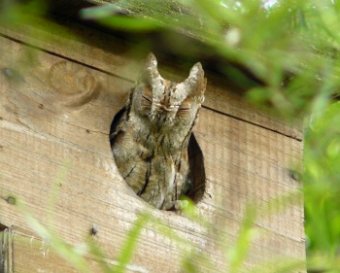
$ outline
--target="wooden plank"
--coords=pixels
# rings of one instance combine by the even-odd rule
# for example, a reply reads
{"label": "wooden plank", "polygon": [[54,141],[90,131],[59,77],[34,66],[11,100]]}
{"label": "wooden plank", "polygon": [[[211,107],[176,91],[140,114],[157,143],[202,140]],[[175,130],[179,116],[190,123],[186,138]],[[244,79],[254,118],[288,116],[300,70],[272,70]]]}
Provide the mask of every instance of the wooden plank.
{"label": "wooden plank", "polygon": [[[68,24],[67,28],[50,30],[45,28],[47,22],[40,22],[37,18],[38,22],[33,26],[27,24],[23,27],[18,26],[16,27],[10,26],[0,27],[0,34],[13,38],[56,54],[102,71],[108,74],[112,74],[125,79],[129,81],[134,82],[138,76],[144,56],[137,55],[131,46],[119,40],[108,34],[100,33],[80,25],[72,24]],[[295,139],[302,140],[303,135],[301,123],[291,124],[282,121],[246,103],[237,90],[234,90],[227,86],[219,84],[210,77],[208,72],[208,84],[204,106],[228,115],[277,132],[291,137]],[[177,77],[182,70],[170,66],[160,66],[165,75],[177,79],[181,79],[185,77],[187,72],[182,72],[181,77]],[[73,30],[71,35],[69,29]]]}
{"label": "wooden plank", "polygon": [[[25,201],[27,209],[42,223],[49,224],[69,243],[76,244],[83,242],[94,224],[98,230],[98,239],[109,258],[114,260],[117,256],[127,230],[132,226],[139,212],[151,209],[147,204],[135,196],[118,173],[111,153],[108,134],[113,116],[124,104],[131,82],[37,50],[30,52],[35,62],[27,67],[27,48],[21,44],[0,37],[0,52],[7,52],[0,55],[0,97],[0,211],[0,222],[8,226],[16,225],[29,230],[29,225],[20,211],[7,200],[10,195]],[[294,139],[243,121],[226,116],[207,109],[202,109],[195,133],[204,155],[207,180],[207,191],[198,208],[201,215],[215,225],[214,233],[179,214],[152,210],[150,212],[213,259],[215,269],[197,261],[203,272],[217,272],[228,264],[224,259],[219,245],[221,237],[231,244],[235,240],[248,203],[268,207],[272,199],[299,189],[299,183],[290,177],[288,170],[301,160],[302,143]],[[245,265],[249,267],[265,260],[279,257],[304,258],[303,205],[292,201],[282,211],[256,219],[255,225],[261,234],[252,244],[252,250]],[[174,242],[154,231],[153,227],[147,227],[142,233],[133,263],[146,272],[180,272],[181,252]],[[57,195],[55,204],[49,206],[52,194]],[[58,179],[64,171],[64,176]],[[216,229],[219,235],[215,236]]]}
{"label": "wooden plank", "polygon": [[[6,266],[2,272],[7,273],[24,273],[39,272],[50,273],[61,272],[76,273],[80,271],[73,267],[52,248],[49,243],[41,239],[29,231],[27,231],[17,228],[11,228],[1,232],[6,241],[5,247],[10,256],[5,256],[6,260],[11,263],[9,268],[6,263]],[[103,272],[102,268],[98,262],[93,258],[87,255],[86,260],[86,265],[88,272]],[[131,264],[127,266],[126,273],[144,273],[145,271]],[[108,260],[105,262],[109,265],[113,265],[117,262]]]}

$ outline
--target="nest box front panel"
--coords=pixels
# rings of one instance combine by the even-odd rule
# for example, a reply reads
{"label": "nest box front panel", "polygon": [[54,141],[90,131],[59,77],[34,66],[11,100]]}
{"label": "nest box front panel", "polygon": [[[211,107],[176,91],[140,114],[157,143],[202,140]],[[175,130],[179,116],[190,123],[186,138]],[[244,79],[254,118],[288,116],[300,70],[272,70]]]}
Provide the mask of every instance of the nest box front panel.
{"label": "nest box front panel", "polygon": [[[113,262],[117,256],[125,235],[141,211],[147,210],[163,221],[182,237],[191,241],[200,250],[209,253],[218,269],[227,265],[218,247],[219,243],[215,233],[201,225],[188,219],[179,212],[158,210],[136,195],[124,180],[115,163],[109,137],[112,119],[126,103],[130,89],[135,85],[132,81],[60,57],[27,47],[22,44],[0,37],[0,50],[7,53],[0,55],[0,170],[0,223],[6,226],[15,226],[27,231],[31,229],[22,212],[10,200],[20,200],[31,214],[42,223],[50,225],[69,243],[78,244],[96,227],[96,238]],[[193,131],[203,157],[205,175],[204,180],[204,192],[197,202],[199,214],[216,226],[219,234],[232,244],[237,235],[247,207],[258,206],[267,212],[256,218],[255,225],[262,232],[254,242],[247,262],[249,266],[278,256],[293,257],[304,257],[303,228],[303,208],[301,202],[289,201],[280,198],[298,190],[300,184],[289,175],[292,165],[301,160],[302,142],[294,138],[230,115],[226,115],[203,105]],[[133,271],[133,265],[130,272],[169,272],[169,264],[173,265],[171,272],[180,272],[181,253],[171,240],[148,226],[142,233],[137,251],[132,262],[140,271]],[[206,92],[210,102],[215,95],[224,96],[217,92],[214,83],[209,83]],[[202,263],[197,262],[205,272],[217,272]],[[234,102],[225,99],[226,107],[232,107]],[[227,99],[230,91],[225,90]]]}

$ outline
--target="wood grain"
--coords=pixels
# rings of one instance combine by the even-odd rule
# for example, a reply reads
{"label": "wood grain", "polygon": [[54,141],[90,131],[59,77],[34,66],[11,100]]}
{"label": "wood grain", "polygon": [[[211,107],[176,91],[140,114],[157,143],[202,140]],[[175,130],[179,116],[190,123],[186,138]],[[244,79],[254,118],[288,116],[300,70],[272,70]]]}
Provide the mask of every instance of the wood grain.
{"label": "wood grain", "polygon": [[[66,60],[60,57],[37,50],[30,49],[30,59],[35,61],[28,63],[26,46],[5,38],[0,38],[0,55],[0,170],[0,223],[9,226],[15,225],[30,231],[30,226],[19,209],[7,197],[19,198],[35,218],[45,225],[51,225],[70,244],[80,244],[86,239],[92,226],[96,225],[98,231],[97,238],[109,259],[115,260],[129,228],[133,226],[139,212],[147,210],[178,234],[212,259],[214,266],[210,267],[198,258],[196,262],[202,272],[220,272],[229,265],[221,251],[221,241],[225,240],[230,246],[236,240],[247,206],[260,206],[270,211],[272,200],[299,191],[300,184],[289,176],[289,170],[301,162],[302,143],[293,138],[208,109],[202,109],[194,131],[204,156],[207,180],[207,190],[202,201],[198,205],[199,213],[214,226],[211,230],[177,213],[153,210],[128,187],[117,171],[110,148],[108,135],[113,117],[123,105],[132,82],[67,60],[68,65],[62,65],[57,75],[60,83],[69,74],[76,75],[59,86],[50,82],[51,69]],[[282,209],[256,218],[255,225],[258,235],[252,243],[249,255],[242,272],[256,264],[279,257],[304,259],[303,207],[300,198],[297,202],[292,200]],[[174,241],[155,231],[151,226],[147,226],[142,233],[132,263],[145,272],[179,272],[183,253]],[[32,253],[32,259],[18,261],[16,272],[29,272],[24,269],[29,267],[32,273],[39,265],[40,255]],[[96,90],[85,101],[80,94],[87,93],[91,86]],[[80,102],[65,106],[65,99]],[[209,89],[210,95],[214,96],[215,89]],[[88,84],[86,78],[96,82]],[[61,270],[56,272],[74,272]],[[55,200],[51,205],[51,198]]]}
{"label": "wood grain", "polygon": [[[8,242],[5,246],[11,257],[6,257],[11,267],[6,266],[2,272],[6,273],[19,272],[41,272],[48,273],[63,272],[74,273],[79,272],[76,268],[71,265],[56,252],[49,243],[39,238],[33,233],[29,231],[14,227],[6,229],[3,233],[4,237]],[[88,272],[95,272],[99,273],[104,272],[100,264],[93,257],[85,256],[85,261]],[[126,272],[129,273],[144,273],[145,271],[132,264],[128,264]],[[112,260],[106,260],[107,264],[115,266],[116,262]]]}
{"label": "wood grain", "polygon": [[[99,70],[110,75],[114,75],[132,82],[136,80],[145,56],[140,56],[140,53],[136,53],[130,45],[108,34],[100,33],[80,25],[72,24],[68,24],[66,29],[57,25],[49,26],[56,29],[53,31],[46,27],[46,21],[41,22],[38,20],[34,26],[27,24],[23,27],[19,25],[15,27],[13,26],[0,27],[0,34],[34,46]],[[213,80],[208,80],[208,84],[204,106],[208,108],[242,120],[277,132],[295,139],[302,140],[303,135],[300,121],[296,121],[296,125],[285,122],[246,103],[239,93],[240,91],[218,83]],[[186,78],[186,75],[179,69],[169,66],[165,66],[161,64],[160,67],[164,72],[166,77],[180,80]]]}

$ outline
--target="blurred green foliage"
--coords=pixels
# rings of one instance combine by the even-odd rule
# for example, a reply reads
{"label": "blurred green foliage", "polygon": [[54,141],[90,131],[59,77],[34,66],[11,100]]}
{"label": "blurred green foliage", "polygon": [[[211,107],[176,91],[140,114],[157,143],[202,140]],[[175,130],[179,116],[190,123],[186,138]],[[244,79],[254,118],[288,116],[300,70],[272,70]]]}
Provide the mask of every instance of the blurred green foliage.
{"label": "blurred green foliage", "polygon": [[323,111],[313,115],[305,135],[305,153],[304,162],[305,172],[304,177],[305,185],[304,189],[305,195],[306,233],[308,237],[308,253],[309,257],[308,262],[311,268],[332,269],[334,270],[329,272],[340,272],[340,166],[340,102],[335,102],[328,107]]}
{"label": "blurred green foliage", "polygon": [[[204,0],[160,1],[156,0],[144,1],[133,0],[129,1],[120,0],[105,4],[99,7],[85,9],[80,13],[84,19],[95,19],[100,23],[119,29],[125,28],[129,30],[142,31],[153,29],[173,30],[195,38],[212,48],[215,55],[246,68],[264,83],[262,87],[256,87],[248,92],[249,99],[260,104],[273,105],[278,113],[288,118],[318,110],[326,105],[331,95],[338,92],[339,79],[337,75],[340,68],[339,63],[336,57],[339,44],[339,38],[335,31],[340,25],[340,21],[337,16],[340,6],[337,1],[300,1],[294,0],[272,1],[247,0],[243,1],[223,0]],[[277,2],[270,6],[264,2]],[[129,13],[130,17],[118,15]]]}
{"label": "blurred green foliage", "polygon": [[[213,48],[215,55],[247,68],[262,81],[262,85],[253,88],[247,92],[246,96],[250,101],[259,105],[269,105],[278,114],[288,119],[305,118],[304,162],[303,173],[307,244],[307,262],[310,271],[340,272],[340,103],[336,101],[340,94],[339,90],[340,84],[340,0],[287,0],[275,1],[243,0],[195,0],[161,1],[157,0],[143,1],[133,0],[127,1],[121,0],[82,10],[80,15],[85,19],[91,19],[115,29],[129,31],[172,30],[194,38]],[[44,13],[47,4],[42,1],[29,1],[22,5],[9,0],[1,2],[0,25],[26,23],[37,20],[36,16]],[[238,272],[246,256],[253,231],[252,223],[255,218],[250,214],[246,216],[236,245],[228,250],[232,272]],[[136,225],[132,228],[122,249],[120,259],[121,267],[107,268],[105,272],[122,272],[123,267],[127,264],[137,244],[137,239],[142,228],[151,223],[157,223],[150,215],[144,215],[136,220]],[[55,234],[51,234],[35,220],[31,218],[29,220],[37,231],[46,238],[80,270],[84,269],[80,260]],[[184,272],[199,272],[192,260],[193,256],[187,253],[183,262]],[[291,272],[292,268],[296,268],[295,261],[285,262],[276,272]],[[155,228],[160,232],[172,238],[178,237],[158,222]],[[100,250],[93,244],[89,243],[93,252],[101,256]],[[193,217],[195,209],[189,205],[188,216]],[[265,272],[262,266],[256,272]],[[191,246],[188,241],[181,244]]]}

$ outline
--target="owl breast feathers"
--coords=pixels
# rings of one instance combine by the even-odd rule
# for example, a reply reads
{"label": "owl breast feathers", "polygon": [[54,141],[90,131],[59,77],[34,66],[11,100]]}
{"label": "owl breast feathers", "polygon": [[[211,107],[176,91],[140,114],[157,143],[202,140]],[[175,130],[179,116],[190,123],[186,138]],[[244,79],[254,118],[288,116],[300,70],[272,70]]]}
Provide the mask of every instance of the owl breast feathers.
{"label": "owl breast feathers", "polygon": [[188,156],[188,146],[193,127],[197,118],[199,110],[204,99],[204,94],[206,86],[206,81],[201,64],[197,63],[193,66],[187,79],[180,83],[174,82],[163,78],[159,73],[157,67],[157,60],[153,54],[149,54],[139,80],[130,95],[127,103],[123,110],[115,118],[113,131],[111,135],[111,142],[114,158],[120,173],[136,194],[156,208],[167,210],[175,207],[181,195],[185,195],[190,191],[192,182]]}

